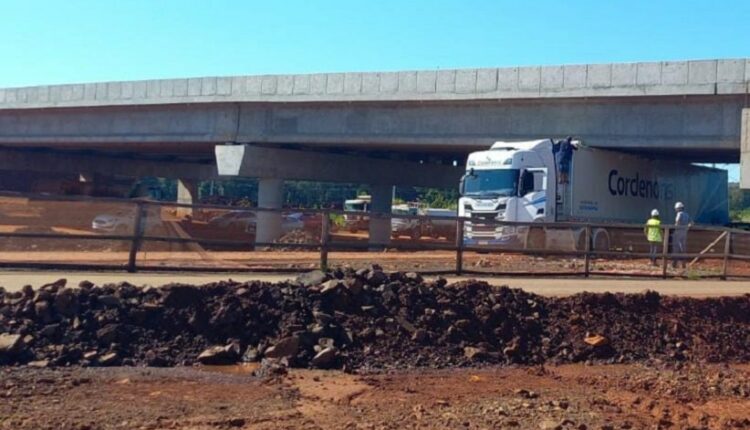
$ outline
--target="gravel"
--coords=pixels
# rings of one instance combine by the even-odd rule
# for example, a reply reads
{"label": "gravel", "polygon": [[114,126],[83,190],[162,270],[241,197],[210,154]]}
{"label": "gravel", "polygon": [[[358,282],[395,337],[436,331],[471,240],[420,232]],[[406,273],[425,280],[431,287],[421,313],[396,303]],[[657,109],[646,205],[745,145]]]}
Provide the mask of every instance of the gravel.
{"label": "gravel", "polygon": [[14,293],[0,289],[0,337],[6,346],[0,349],[0,365],[33,364],[37,366],[95,366],[128,365],[164,366],[270,360],[294,367],[315,367],[362,371],[423,367],[436,368],[490,364],[526,364],[592,362],[602,363],[663,362],[750,362],[750,295],[709,299],[667,297],[651,291],[640,294],[581,294],[560,298],[542,297],[519,290],[469,280],[447,286],[444,280],[426,282],[417,273],[388,273],[376,266],[361,271],[339,270],[306,274],[294,283],[220,282],[199,286],[172,284],[159,287],[139,287],[126,283],[98,286],[86,281],[73,288],[63,280]]}

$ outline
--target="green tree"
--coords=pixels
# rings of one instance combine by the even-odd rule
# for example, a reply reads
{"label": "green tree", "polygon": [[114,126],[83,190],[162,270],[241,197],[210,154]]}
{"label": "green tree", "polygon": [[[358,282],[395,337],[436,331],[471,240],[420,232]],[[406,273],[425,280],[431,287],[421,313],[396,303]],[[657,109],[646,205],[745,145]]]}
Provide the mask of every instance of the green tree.
{"label": "green tree", "polygon": [[[341,207],[344,201],[371,192],[370,187],[362,184],[323,183],[310,181],[284,181],[284,205],[288,207],[303,208],[318,208]],[[198,191],[200,201],[212,203],[229,203],[253,206],[257,205],[258,191],[258,180],[249,178],[233,178],[235,179],[204,181],[199,184]],[[445,189],[410,187],[396,187],[395,199],[400,202],[421,202],[432,208],[457,208],[458,193],[456,189]],[[133,188],[130,196],[148,195],[152,198],[165,201],[175,201],[177,194],[177,180],[150,177],[139,180]]]}
{"label": "green tree", "polygon": [[750,193],[747,191],[740,188],[738,183],[729,183],[729,206],[730,218],[734,221],[742,221],[746,222],[750,221]]}

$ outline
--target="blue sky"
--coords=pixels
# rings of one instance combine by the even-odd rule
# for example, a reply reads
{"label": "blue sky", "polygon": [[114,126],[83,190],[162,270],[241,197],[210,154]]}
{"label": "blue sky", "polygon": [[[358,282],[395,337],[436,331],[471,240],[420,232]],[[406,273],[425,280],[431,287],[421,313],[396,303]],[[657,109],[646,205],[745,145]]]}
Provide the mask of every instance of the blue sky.
{"label": "blue sky", "polygon": [[704,1],[681,0],[612,1],[394,0],[210,0],[140,0],[118,1],[96,0],[6,0],[0,3],[0,59],[0,87],[42,84],[215,75],[388,70],[492,66],[737,57],[750,57],[750,0]]}
{"label": "blue sky", "polygon": [[[697,1],[685,0],[515,0],[135,0],[5,0],[0,3],[0,87],[99,81],[246,74],[364,71],[667,60],[750,57],[750,0]],[[735,179],[737,168],[732,168],[729,175]]]}

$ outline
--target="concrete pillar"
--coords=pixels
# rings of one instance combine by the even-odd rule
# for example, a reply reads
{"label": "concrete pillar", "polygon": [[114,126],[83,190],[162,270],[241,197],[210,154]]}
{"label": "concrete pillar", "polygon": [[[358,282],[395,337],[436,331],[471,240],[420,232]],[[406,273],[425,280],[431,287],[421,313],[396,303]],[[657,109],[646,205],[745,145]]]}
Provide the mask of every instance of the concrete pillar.
{"label": "concrete pillar", "polygon": [[190,204],[198,203],[198,182],[191,180],[181,179],[177,181],[177,203]]}
{"label": "concrete pillar", "polygon": [[[279,238],[282,234],[282,214],[278,212],[263,212],[256,212],[257,221],[256,226],[256,243],[269,243]],[[281,209],[283,201],[283,179],[262,178],[258,180],[258,207],[269,209]]]}
{"label": "concrete pillar", "polygon": [[[198,181],[193,180],[179,179],[177,182],[177,203],[184,204],[198,204]],[[192,209],[180,207],[176,212],[178,216],[183,216],[192,215]]]}
{"label": "concrete pillar", "polygon": [[[390,214],[392,210],[393,186],[385,185],[371,185],[371,202],[370,213],[377,213]],[[369,242],[374,248],[378,248],[386,246],[390,243],[391,231],[391,220],[387,218],[371,218],[369,222]]]}
{"label": "concrete pillar", "polygon": [[750,189],[750,108],[746,108],[742,110],[741,125],[741,148],[740,171],[740,187],[743,189]]}

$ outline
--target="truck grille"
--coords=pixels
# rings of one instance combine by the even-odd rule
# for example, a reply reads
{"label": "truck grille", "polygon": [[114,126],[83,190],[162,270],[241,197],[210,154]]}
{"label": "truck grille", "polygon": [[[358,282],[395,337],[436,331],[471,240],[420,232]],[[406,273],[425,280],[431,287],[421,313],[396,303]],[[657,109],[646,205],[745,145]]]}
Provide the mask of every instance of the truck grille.
{"label": "truck grille", "polygon": [[474,235],[485,236],[494,236],[501,228],[501,226],[494,224],[489,224],[489,222],[495,221],[498,216],[502,218],[503,213],[502,211],[498,213],[491,212],[489,213],[471,213],[471,221],[466,223],[467,231]]}

